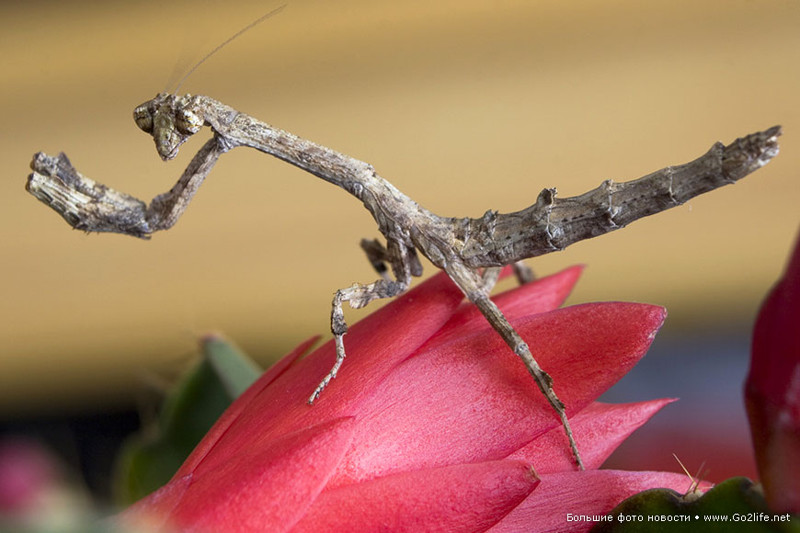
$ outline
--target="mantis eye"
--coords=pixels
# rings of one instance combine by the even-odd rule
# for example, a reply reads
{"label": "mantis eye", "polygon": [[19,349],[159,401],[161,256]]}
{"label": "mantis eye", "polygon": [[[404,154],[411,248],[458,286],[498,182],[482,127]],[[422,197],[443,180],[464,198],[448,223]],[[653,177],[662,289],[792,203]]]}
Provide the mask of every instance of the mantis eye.
{"label": "mantis eye", "polygon": [[197,114],[190,110],[186,109],[180,109],[176,114],[176,127],[181,133],[188,134],[193,134],[200,130],[203,125],[203,121]]}
{"label": "mantis eye", "polygon": [[153,117],[151,112],[147,105],[142,105],[135,108],[133,115],[135,122],[140,129],[147,133],[153,133]]}

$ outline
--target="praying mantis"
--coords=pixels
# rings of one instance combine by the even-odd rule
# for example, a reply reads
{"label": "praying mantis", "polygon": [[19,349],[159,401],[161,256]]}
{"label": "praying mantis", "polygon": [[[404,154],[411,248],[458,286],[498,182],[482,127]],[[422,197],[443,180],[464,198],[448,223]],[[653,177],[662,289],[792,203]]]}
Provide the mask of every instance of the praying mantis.
{"label": "praying mantis", "polygon": [[168,229],[176,223],[222,154],[244,145],[281,159],[347,191],[362,203],[372,216],[386,242],[362,239],[361,246],[380,278],[368,284],[357,283],[336,291],[331,305],[331,326],[336,348],[336,361],[307,400],[312,404],[340,370],[346,356],[344,337],[348,330],[343,311],[345,301],[353,308],[362,308],[374,300],[394,297],[408,290],[412,279],[423,274],[419,254],[447,273],[522,362],[553,409],[563,427],[578,469],[584,466],[564,408],[549,375],[537,363],[530,345],[521,337],[489,296],[502,266],[514,265],[520,279],[526,278],[522,260],[561,250],[576,242],[617,230],[636,220],[679,205],[696,196],[735,182],[761,167],[778,154],[779,125],[738,139],[727,145],[717,143],[693,162],[661,169],[636,180],[618,183],[606,179],[599,187],[575,197],[557,198],[555,188],[545,188],[528,208],[510,214],[490,210],[478,218],[443,217],[426,210],[377,173],[372,165],[272,126],[209,97],[164,92],[135,108],[133,115],[138,128],[152,136],[159,156],[166,161],[174,158],[185,141],[208,125],[213,136],[202,146],[174,186],[148,203],[96,182],[78,173],[64,153],[54,156],[35,153],[25,189],[62,216],[74,228],[88,232],[113,232],[146,239],[154,232]]}

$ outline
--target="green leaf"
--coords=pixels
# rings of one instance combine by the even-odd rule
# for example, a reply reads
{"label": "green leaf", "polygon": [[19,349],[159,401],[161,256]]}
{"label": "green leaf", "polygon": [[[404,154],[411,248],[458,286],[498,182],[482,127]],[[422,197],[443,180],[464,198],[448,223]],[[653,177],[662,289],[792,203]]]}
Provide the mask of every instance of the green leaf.
{"label": "green leaf", "polygon": [[235,398],[242,394],[252,383],[256,381],[263,371],[257,364],[233,344],[221,337],[210,335],[203,339],[203,349],[205,357],[215,369],[223,385],[231,397]]}
{"label": "green leaf", "polygon": [[184,375],[166,397],[157,421],[130,438],[123,448],[118,458],[115,476],[115,497],[119,505],[126,506],[145,496],[167,483],[172,476],[224,411],[261,373],[259,367],[235,346],[219,336],[207,336],[201,340],[204,358]]}
{"label": "green leaf", "polygon": [[599,522],[590,530],[594,533],[651,532],[725,532],[732,531],[748,533],[800,533],[800,518],[792,515],[774,513],[768,509],[760,488],[748,479],[740,477],[727,480],[717,485],[701,496],[692,493],[685,495],[666,489],[652,489],[633,496],[616,507],[609,516],[609,520]]}

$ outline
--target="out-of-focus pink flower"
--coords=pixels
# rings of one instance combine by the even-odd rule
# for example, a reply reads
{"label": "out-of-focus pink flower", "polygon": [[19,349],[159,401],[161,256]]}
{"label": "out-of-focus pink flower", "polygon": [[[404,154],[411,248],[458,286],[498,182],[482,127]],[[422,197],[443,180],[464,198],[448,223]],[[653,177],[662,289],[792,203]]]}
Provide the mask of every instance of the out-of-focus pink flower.
{"label": "out-of-focus pink flower", "polygon": [[627,496],[648,488],[663,487],[686,490],[691,482],[677,474],[596,470],[617,445],[670,400],[614,405],[595,402],[597,397],[626,373],[644,354],[665,317],[664,308],[632,303],[594,303],[558,309],[582,271],[577,266],[497,296],[495,300],[527,341],[538,361],[553,377],[557,393],[565,404],[587,471],[576,471],[560,421],[522,364],[444,274],[436,276],[353,326],[345,339],[349,355],[338,376],[312,407],[305,401],[334,361],[334,348],[330,342],[300,360],[315,339],[303,343],[263,375],[224,414],[168,484],[124,513],[125,520],[141,519],[180,530],[225,532],[386,531],[583,531],[592,523],[568,520],[568,516],[605,514]]}
{"label": "out-of-focus pink flower", "polygon": [[54,459],[39,443],[25,438],[5,438],[0,443],[0,524],[3,516],[21,515],[36,509],[41,505],[46,494],[52,490],[59,481],[59,473]]}
{"label": "out-of-focus pink flower", "polygon": [[784,276],[772,290],[763,304],[756,322],[753,338],[751,365],[745,386],[745,398],[760,477],[768,503],[774,511],[800,513],[800,238],[796,245]]}

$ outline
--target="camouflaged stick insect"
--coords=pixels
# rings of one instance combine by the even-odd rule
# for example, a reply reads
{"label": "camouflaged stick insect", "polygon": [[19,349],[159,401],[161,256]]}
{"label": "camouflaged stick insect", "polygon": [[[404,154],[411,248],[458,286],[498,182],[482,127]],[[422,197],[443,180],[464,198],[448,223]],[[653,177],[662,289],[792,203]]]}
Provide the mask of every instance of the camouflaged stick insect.
{"label": "camouflaged stick insect", "polygon": [[177,221],[220,156],[235,147],[248,146],[283,160],[341,188],[358,198],[372,215],[387,243],[366,239],[360,244],[381,278],[370,284],[358,284],[336,291],[332,304],[331,328],[335,341],[337,360],[308,400],[312,404],[337,373],[346,356],[343,338],[347,330],[342,307],[345,301],[353,308],[362,308],[375,299],[393,297],[407,291],[412,277],[423,273],[417,251],[446,272],[523,362],[561,421],[578,468],[584,468],[562,401],[556,396],[550,376],[538,365],[529,347],[489,297],[500,267],[512,264],[522,280],[526,271],[518,261],[563,249],[570,244],[616,230],[635,220],[681,204],[699,194],[733,183],[769,162],[778,152],[779,126],[741,138],[726,146],[716,142],[706,154],[688,164],[668,167],[633,181],[616,183],[608,179],[597,188],[576,197],[558,199],[554,188],[542,190],[533,206],[507,215],[489,210],[480,218],[443,218],[423,208],[376,173],[371,165],[271,126],[206,96],[162,93],[134,109],[135,124],[153,137],[159,155],[166,161],[175,157],[181,145],[206,124],[214,133],[194,157],[174,187],[148,204],[98,183],[77,172],[63,152],[56,157],[35,153],[26,189],[61,215],[74,229],[125,234],[146,239],[154,232],[170,228]]}

